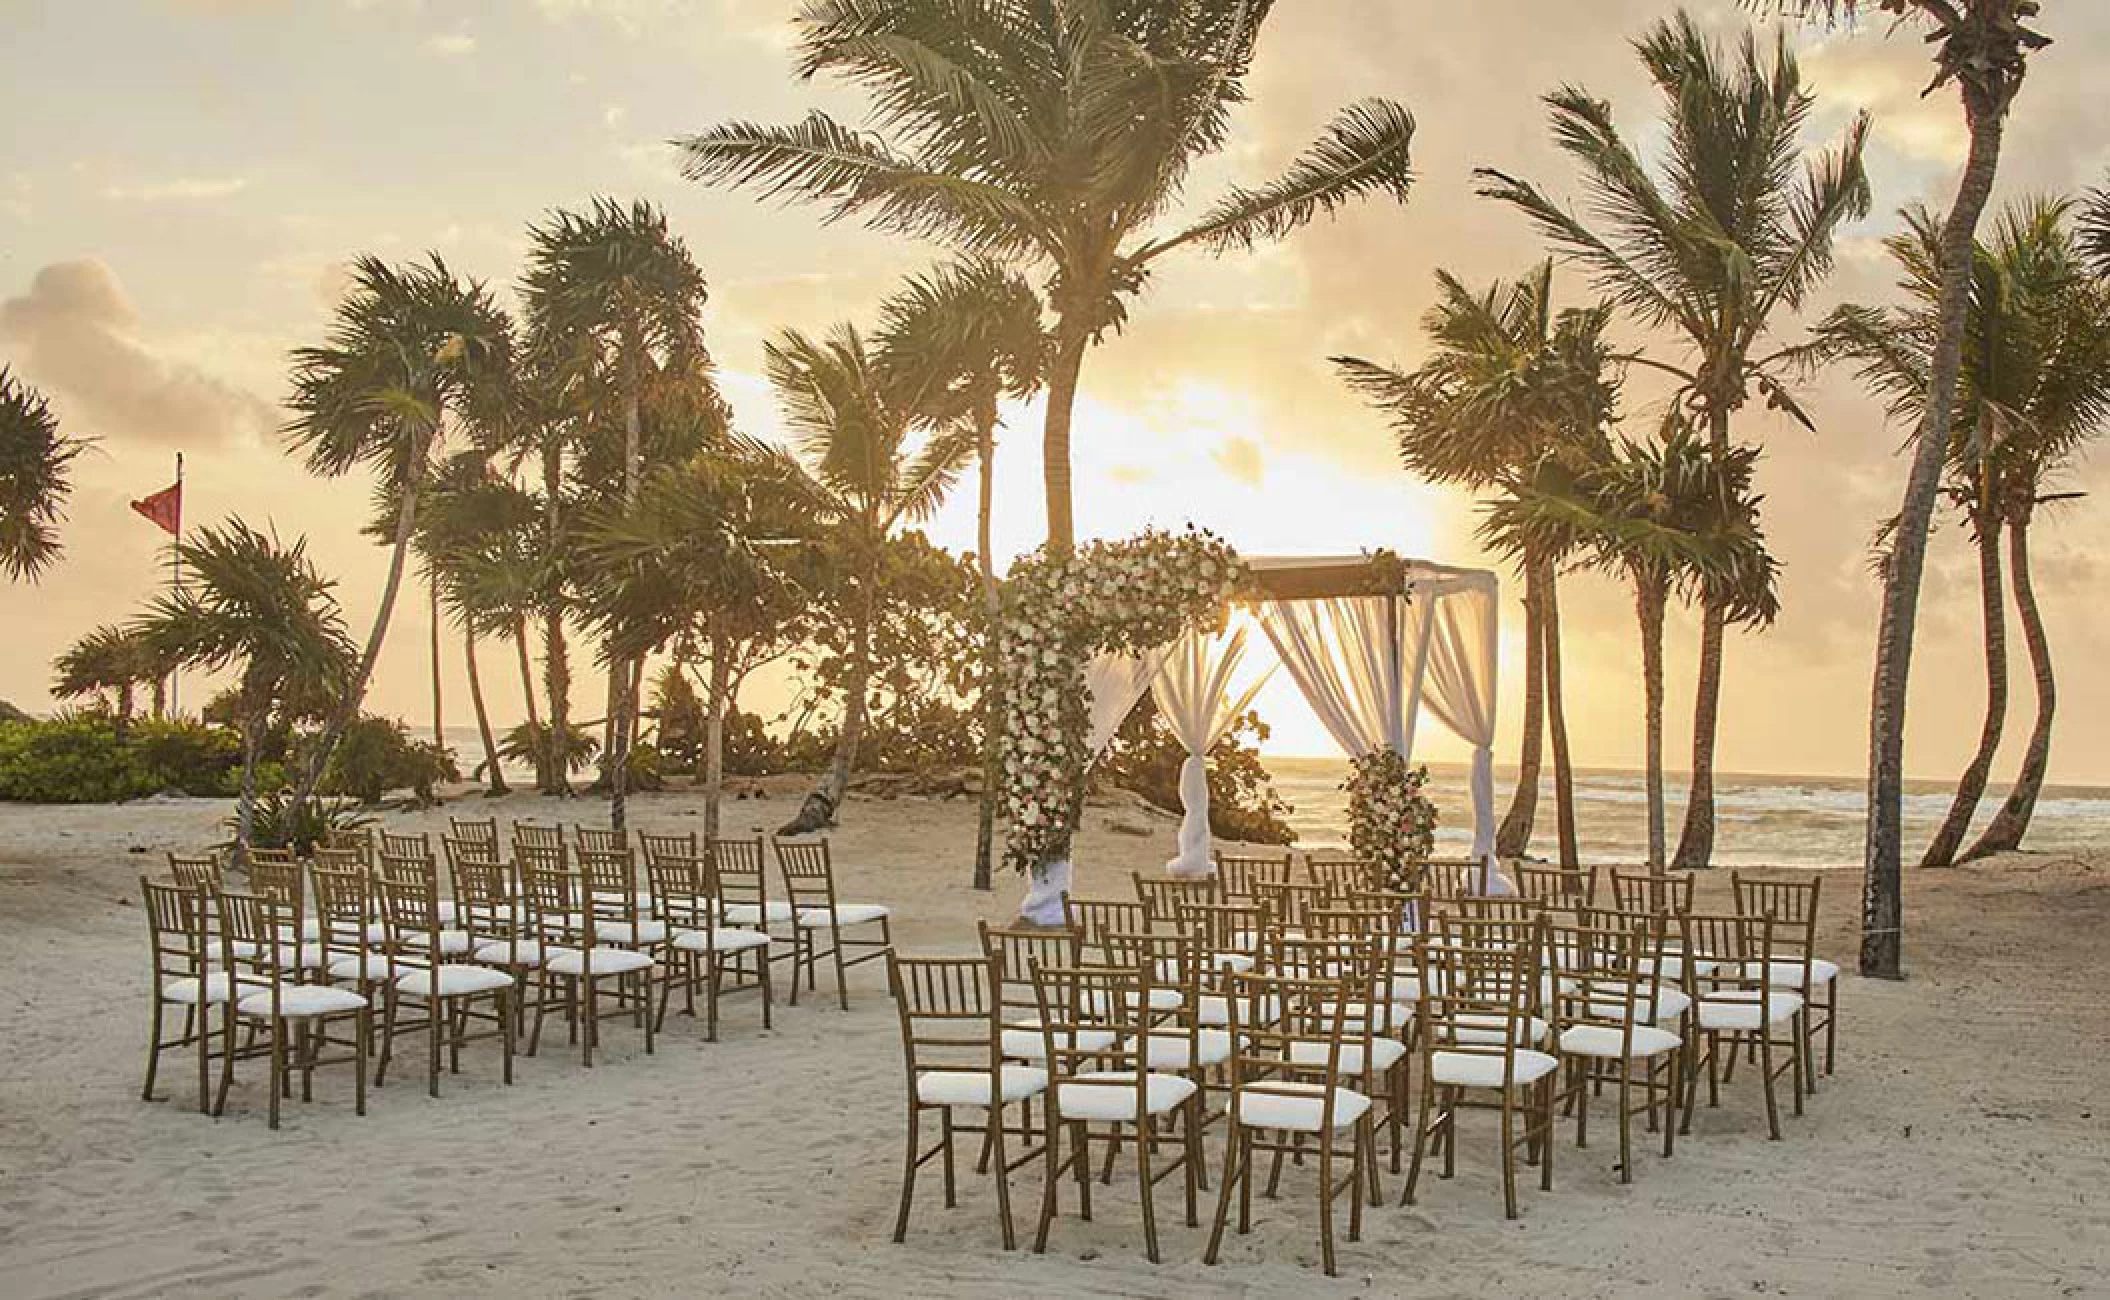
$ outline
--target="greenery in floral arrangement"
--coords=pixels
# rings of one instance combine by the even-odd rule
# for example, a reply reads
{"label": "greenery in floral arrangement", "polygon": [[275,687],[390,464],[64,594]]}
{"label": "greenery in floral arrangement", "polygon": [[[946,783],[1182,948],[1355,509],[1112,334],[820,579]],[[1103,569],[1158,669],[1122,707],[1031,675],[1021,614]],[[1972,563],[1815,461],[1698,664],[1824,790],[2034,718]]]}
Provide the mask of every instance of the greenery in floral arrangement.
{"label": "greenery in floral arrangement", "polygon": [[1375,862],[1389,889],[1405,889],[1412,885],[1415,865],[1426,860],[1433,847],[1437,815],[1433,803],[1422,793],[1428,778],[1426,766],[1412,767],[1394,750],[1382,749],[1352,760],[1352,771],[1341,787],[1347,794],[1351,846],[1358,856]]}
{"label": "greenery in floral arrangement", "polygon": [[1220,629],[1227,604],[1244,584],[1245,567],[1232,548],[1210,533],[1192,529],[1178,534],[1152,530],[1126,540],[1092,543],[1063,558],[1039,552],[1015,565],[1004,589],[1000,652],[1004,693],[1004,746],[1000,807],[1008,821],[1005,862],[1019,872],[1037,871],[1067,854],[1081,800],[1088,761],[1089,708],[1084,675],[1085,664],[1098,653],[1143,653],[1170,643],[1187,632]]}
{"label": "greenery in floral arrangement", "polygon": [[[1256,712],[1248,711],[1238,717],[1207,755],[1210,834],[1216,838],[1248,844],[1294,844],[1297,833],[1284,819],[1295,810],[1277,794],[1259,751],[1269,736],[1269,728]],[[1168,727],[1152,696],[1146,693],[1136,708],[1124,719],[1110,746],[1091,770],[1095,784],[1134,792],[1159,809],[1176,814],[1183,810],[1179,780],[1188,751]]]}

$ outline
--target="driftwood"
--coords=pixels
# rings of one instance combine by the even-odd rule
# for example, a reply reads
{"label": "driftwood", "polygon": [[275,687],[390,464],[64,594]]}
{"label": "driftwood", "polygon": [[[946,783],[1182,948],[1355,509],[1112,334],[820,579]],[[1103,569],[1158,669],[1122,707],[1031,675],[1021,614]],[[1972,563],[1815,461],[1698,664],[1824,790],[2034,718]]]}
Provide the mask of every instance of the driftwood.
{"label": "driftwood", "polygon": [[834,826],[835,805],[824,790],[815,789],[805,797],[796,816],[778,829],[776,833],[781,836],[809,834]]}

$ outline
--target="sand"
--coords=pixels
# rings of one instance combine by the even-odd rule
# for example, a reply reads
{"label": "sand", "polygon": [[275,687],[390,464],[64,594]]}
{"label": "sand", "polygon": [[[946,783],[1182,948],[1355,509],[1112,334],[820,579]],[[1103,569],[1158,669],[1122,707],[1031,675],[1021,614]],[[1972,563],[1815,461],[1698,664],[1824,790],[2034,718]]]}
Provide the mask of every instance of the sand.
{"label": "sand", "polygon": [[[763,1034],[753,999],[731,1001],[720,1044],[675,1018],[649,1059],[635,1031],[611,1024],[605,1061],[588,1073],[560,1046],[521,1064],[515,1087],[501,1085],[495,1045],[477,1045],[438,1101],[393,1082],[356,1118],[346,1071],[325,1072],[312,1105],[291,1104],[282,1133],[266,1130],[260,1068],[244,1067],[222,1120],[198,1116],[180,1055],[164,1062],[165,1102],[140,1102],[148,957],[135,879],[165,851],[212,840],[224,803],[155,801],[118,808],[0,808],[0,1296],[467,1295],[1084,1295],[2039,1296],[2110,1294],[2110,1009],[2102,992],[2110,937],[2110,851],[2059,859],[2023,856],[1910,878],[1908,982],[1845,981],[1841,1067],[1779,1143],[1766,1141],[1761,1101],[1746,1075],[1669,1161],[1642,1155],[1631,1187],[1616,1182],[1616,1143],[1560,1148],[1556,1191],[1525,1190],[1521,1222],[1504,1222],[1486,1117],[1468,1119],[1455,1182],[1430,1181],[1417,1209],[1396,1209],[1397,1178],[1332,1284],[1319,1273],[1309,1185],[1292,1176],[1215,1269],[1199,1264],[1206,1230],[1185,1230],[1165,1199],[1166,1264],[1144,1262],[1132,1178],[1099,1196],[1097,1222],[1059,1221],[1046,1256],[1001,1251],[987,1182],[969,1177],[952,1212],[927,1181],[907,1247],[891,1245],[904,1091],[895,1020],[876,965],[855,972],[851,1013],[824,1002],[780,1011],[775,1032]],[[969,951],[974,917],[1007,915],[1018,882],[981,896],[966,889],[973,810],[964,803],[854,801],[834,842],[845,897],[891,904],[905,951]],[[1128,869],[1163,861],[1173,824],[1128,809],[1094,811],[1081,844],[1083,892],[1117,892]],[[436,830],[447,813],[591,819],[600,806],[517,795],[389,821]],[[1851,966],[1855,877],[1828,879],[1826,950]],[[641,825],[695,827],[695,799],[665,794],[635,802]],[[790,800],[730,804],[732,830],[782,820]],[[1038,1209],[1038,1171],[1018,1175],[1018,1204]]]}

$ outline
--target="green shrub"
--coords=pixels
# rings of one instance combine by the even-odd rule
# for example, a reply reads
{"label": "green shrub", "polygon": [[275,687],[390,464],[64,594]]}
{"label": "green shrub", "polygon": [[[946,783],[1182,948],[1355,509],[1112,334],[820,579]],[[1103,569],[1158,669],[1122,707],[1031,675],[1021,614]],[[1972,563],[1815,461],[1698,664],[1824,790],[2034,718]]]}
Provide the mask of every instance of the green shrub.
{"label": "green shrub", "polygon": [[[505,760],[527,767],[539,767],[539,758],[546,748],[549,731],[547,724],[537,725],[522,723],[504,733],[500,740],[499,751]],[[568,725],[565,732],[565,756],[568,773],[576,773],[588,767],[598,755],[600,746],[598,738],[574,725]]]}
{"label": "green shrub", "polygon": [[[334,832],[363,829],[374,820],[361,813],[355,803],[344,800],[311,800],[295,814],[291,792],[281,787],[259,794],[253,809],[250,842],[254,848],[291,848],[303,856],[309,855]],[[239,813],[223,822],[231,834],[238,830]]]}
{"label": "green shrub", "polygon": [[[1268,736],[1268,727],[1251,711],[1241,716],[1207,756],[1211,836],[1256,844],[1291,844],[1296,834],[1283,818],[1294,809],[1277,795],[1258,753]],[[1180,812],[1179,775],[1187,755],[1158,712],[1153,698],[1147,694],[1122,725],[1094,772],[1098,779],[1138,794],[1155,806],[1170,812]]]}
{"label": "green shrub", "polygon": [[325,793],[347,795],[366,805],[378,804],[389,791],[409,789],[420,802],[433,803],[437,784],[460,779],[451,749],[413,739],[405,725],[399,721],[364,714],[348,725],[331,756],[319,788]]}
{"label": "green shrub", "polygon": [[241,743],[231,731],[182,720],[136,720],[125,739],[118,738],[111,718],[98,712],[80,712],[47,721],[0,722],[0,800],[54,803],[116,802],[172,790],[203,796],[231,793],[238,774]]}

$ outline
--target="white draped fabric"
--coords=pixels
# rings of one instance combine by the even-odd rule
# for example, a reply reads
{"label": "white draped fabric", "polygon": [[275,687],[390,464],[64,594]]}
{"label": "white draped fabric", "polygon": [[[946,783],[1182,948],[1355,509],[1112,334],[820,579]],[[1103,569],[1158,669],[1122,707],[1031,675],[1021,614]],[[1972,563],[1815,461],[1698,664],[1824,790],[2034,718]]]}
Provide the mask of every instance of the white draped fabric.
{"label": "white draped fabric", "polygon": [[1500,875],[1494,850],[1494,787],[1492,753],[1496,719],[1497,593],[1485,587],[1456,590],[1439,601],[1425,602],[1423,619],[1428,626],[1423,702],[1444,725],[1474,746],[1469,786],[1475,814],[1473,856],[1483,864],[1483,893],[1511,893],[1509,882]]}
{"label": "white draped fabric", "polygon": [[1225,636],[1187,636],[1175,645],[1150,688],[1162,717],[1187,752],[1179,779],[1183,811],[1176,856],[1166,863],[1168,873],[1177,876],[1206,876],[1212,871],[1206,756],[1250,704],[1253,697],[1272,674],[1272,665],[1239,681],[1247,640],[1247,629],[1241,625]]}
{"label": "white draped fabric", "polygon": [[1383,596],[1267,602],[1259,608],[1262,624],[1288,672],[1336,742],[1350,757],[1360,757],[1384,748],[1410,752],[1408,678],[1402,660],[1406,629],[1401,625],[1410,602]]}

